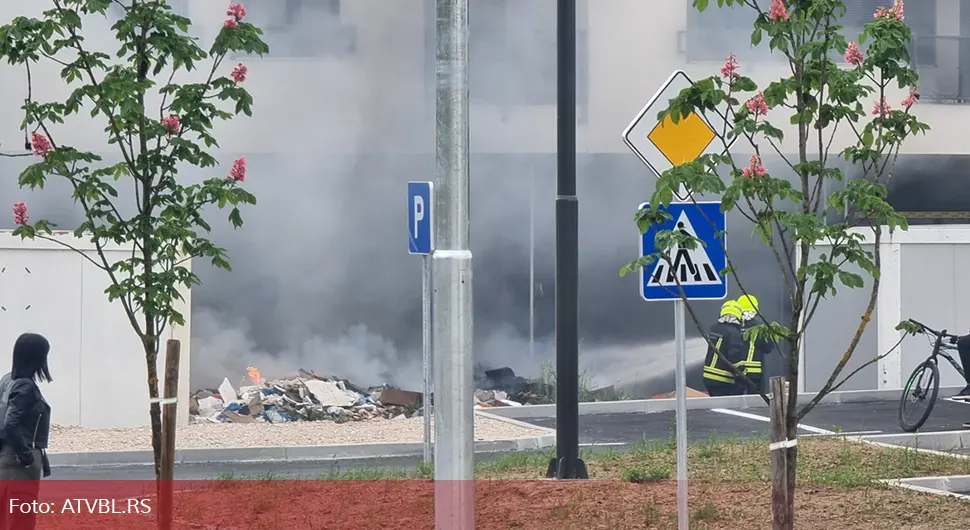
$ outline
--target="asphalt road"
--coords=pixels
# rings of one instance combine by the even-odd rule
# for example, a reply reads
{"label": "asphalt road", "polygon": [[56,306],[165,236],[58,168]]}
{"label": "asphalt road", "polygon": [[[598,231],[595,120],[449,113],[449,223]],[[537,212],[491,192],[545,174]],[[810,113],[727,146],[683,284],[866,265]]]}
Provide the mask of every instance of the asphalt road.
{"label": "asphalt road", "polygon": [[[817,405],[801,423],[805,428],[800,430],[802,434],[820,434],[823,430],[851,434],[882,434],[903,433],[898,424],[898,402],[883,402]],[[669,440],[674,436],[675,412],[645,414],[600,414],[579,416],[580,443],[604,442],[628,444],[646,440]],[[718,409],[688,411],[688,431],[690,440],[703,440],[715,437],[736,436],[745,437],[767,435],[769,426],[766,408],[738,410]],[[939,400],[921,432],[963,430],[962,423],[970,420],[970,405],[946,400]],[[556,418],[528,419],[529,423],[550,428],[556,428]]]}
{"label": "asphalt road", "polygon": [[[414,469],[420,462],[420,456],[332,461],[274,462],[184,464],[176,466],[175,477],[182,480],[195,480],[233,477],[242,478],[255,478],[268,475],[293,478],[310,478],[352,471],[383,469]],[[675,416],[673,412],[646,414],[601,414],[580,416],[580,442],[587,450],[630,445],[642,441],[666,441],[674,438]],[[848,434],[889,434],[902,432],[897,423],[897,402],[873,402],[838,405],[818,405],[803,421],[802,435],[818,434],[822,431],[835,431]],[[688,442],[696,443],[719,437],[741,437],[766,436],[768,432],[767,408],[738,410],[718,409],[688,411]],[[151,480],[153,476],[151,466],[112,466],[108,467],[69,467],[55,468],[51,479],[70,480]],[[921,432],[963,430],[962,423],[970,420],[970,404],[939,400]],[[555,429],[556,418],[539,418],[527,422]],[[476,454],[476,461],[497,458],[496,454]]]}

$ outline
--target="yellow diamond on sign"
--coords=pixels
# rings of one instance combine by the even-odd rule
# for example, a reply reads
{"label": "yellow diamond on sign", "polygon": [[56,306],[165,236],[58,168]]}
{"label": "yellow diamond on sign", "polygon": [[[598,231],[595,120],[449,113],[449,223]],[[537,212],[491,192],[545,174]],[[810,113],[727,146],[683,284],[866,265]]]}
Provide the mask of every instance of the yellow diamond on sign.
{"label": "yellow diamond on sign", "polygon": [[694,112],[682,117],[675,125],[669,115],[649,133],[648,138],[667,159],[675,167],[694,160],[701,155],[715,137],[715,133],[705,121]]}

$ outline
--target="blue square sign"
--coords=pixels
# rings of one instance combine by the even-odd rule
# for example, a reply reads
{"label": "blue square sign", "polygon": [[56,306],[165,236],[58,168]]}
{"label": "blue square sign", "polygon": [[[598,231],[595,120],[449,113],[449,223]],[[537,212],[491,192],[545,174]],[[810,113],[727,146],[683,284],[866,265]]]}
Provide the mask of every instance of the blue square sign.
{"label": "blue square sign", "polygon": [[433,206],[434,202],[432,182],[408,182],[408,214],[409,254],[432,254],[434,246],[434,235]]}
{"label": "blue square sign", "polygon": [[[719,273],[727,267],[726,250],[726,214],[720,211],[720,201],[672,203],[661,209],[670,214],[671,218],[662,224],[652,226],[641,236],[641,257],[656,253],[655,238],[658,231],[680,229],[702,241],[694,249],[676,248],[669,250],[672,264],[660,259],[641,270],[641,296],[648,301],[665,301],[679,299],[678,280],[687,300],[724,300],[727,296],[727,279]],[[640,209],[648,208],[648,204],[642,204]]]}

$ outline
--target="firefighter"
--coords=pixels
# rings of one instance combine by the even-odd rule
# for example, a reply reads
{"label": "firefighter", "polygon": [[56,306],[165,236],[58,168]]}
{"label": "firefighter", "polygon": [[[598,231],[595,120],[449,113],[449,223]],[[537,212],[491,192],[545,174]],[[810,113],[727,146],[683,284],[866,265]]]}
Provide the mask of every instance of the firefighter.
{"label": "firefighter", "polygon": [[[763,365],[765,355],[772,350],[772,342],[762,336],[754,340],[743,340],[743,357],[736,365],[747,377],[751,382],[753,389],[741,378],[738,383],[744,393],[762,391]],[[742,333],[762,322],[758,317],[758,301],[753,295],[744,295],[736,301],[742,313]]]}
{"label": "firefighter", "polygon": [[709,345],[703,370],[703,376],[704,384],[710,396],[721,396],[740,395],[744,390],[738,383],[734,374],[730,369],[729,364],[736,364],[743,360],[744,346],[741,327],[742,323],[742,312],[740,306],[734,301],[728,301],[721,306],[719,321],[711,327],[708,334]]}

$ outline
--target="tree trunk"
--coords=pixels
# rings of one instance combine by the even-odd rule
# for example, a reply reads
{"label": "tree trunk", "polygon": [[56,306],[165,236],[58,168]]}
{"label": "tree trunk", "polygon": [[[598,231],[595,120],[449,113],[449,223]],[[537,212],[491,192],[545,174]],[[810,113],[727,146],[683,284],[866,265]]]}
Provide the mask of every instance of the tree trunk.
{"label": "tree trunk", "polygon": [[157,360],[157,340],[153,337],[146,337],[144,340],[145,352],[148,374],[147,380],[149,389],[150,403],[150,417],[154,466],[156,480],[160,480],[161,472],[162,433],[161,410],[159,402],[159,394]]}
{"label": "tree trunk", "polygon": [[[790,530],[794,529],[795,517],[795,503],[796,481],[797,461],[798,449],[797,445],[793,445],[787,449],[787,470],[786,493],[785,518],[788,523],[783,530]],[[788,440],[797,441],[797,424],[794,419],[794,414],[788,425]]]}
{"label": "tree trunk", "polygon": [[177,401],[179,370],[180,344],[178,340],[170,339],[167,343],[165,362],[163,427],[162,440],[163,447],[158,496],[159,500],[158,525],[158,530],[171,530],[173,518],[173,490],[175,443],[177,416]]}
{"label": "tree trunk", "polygon": [[788,428],[789,420],[788,394],[784,377],[773,377],[770,382],[771,400],[770,406],[771,432],[770,456],[771,468],[771,504],[772,530],[793,530],[793,516],[792,503],[793,493],[789,485],[793,476],[791,463],[791,452],[794,448],[791,440],[795,440]]}

